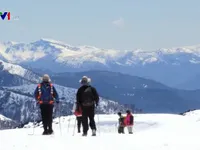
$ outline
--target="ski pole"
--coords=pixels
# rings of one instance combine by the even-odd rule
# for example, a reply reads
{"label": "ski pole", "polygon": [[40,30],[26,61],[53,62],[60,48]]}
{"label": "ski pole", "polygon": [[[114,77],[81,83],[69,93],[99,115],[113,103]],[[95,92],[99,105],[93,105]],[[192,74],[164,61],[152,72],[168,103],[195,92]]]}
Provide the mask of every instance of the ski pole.
{"label": "ski pole", "polygon": [[76,123],[77,119],[75,117],[75,122],[73,132],[73,137],[75,134]]}
{"label": "ski pole", "polygon": [[33,108],[33,134],[34,136],[35,128],[35,122],[36,118],[35,120],[36,116],[36,108],[35,110],[36,106],[36,103],[34,103]]}
{"label": "ski pole", "polygon": [[71,116],[69,116],[68,123],[68,127],[67,132],[69,133],[70,122],[71,120]]}
{"label": "ski pole", "polygon": [[62,137],[62,132],[60,119],[61,115],[60,104],[58,104],[58,108],[59,116],[59,122],[60,134]]}
{"label": "ski pole", "polygon": [[98,122],[97,121],[98,126],[98,130],[100,136],[100,130],[99,119],[99,115],[97,109],[96,110],[96,111]]}

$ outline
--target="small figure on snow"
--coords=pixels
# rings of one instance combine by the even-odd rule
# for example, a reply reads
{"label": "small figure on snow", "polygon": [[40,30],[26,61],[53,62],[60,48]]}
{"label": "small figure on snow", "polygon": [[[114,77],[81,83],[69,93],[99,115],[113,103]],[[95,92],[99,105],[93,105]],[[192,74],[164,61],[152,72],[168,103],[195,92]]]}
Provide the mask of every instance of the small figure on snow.
{"label": "small figure on snow", "polygon": [[127,110],[126,113],[127,113],[126,120],[126,126],[128,130],[129,135],[130,134],[133,134],[133,130],[134,118],[131,112],[129,111],[131,110]]}
{"label": "small figure on snow", "polygon": [[118,120],[119,123],[118,128],[118,133],[121,134],[121,133],[124,134],[125,121],[125,117],[120,113],[122,112],[118,112],[119,119]]}
{"label": "small figure on snow", "polygon": [[53,133],[52,124],[52,119],[54,103],[59,103],[59,99],[58,94],[55,88],[51,82],[49,75],[45,74],[42,78],[42,82],[39,84],[38,85],[34,93],[36,101],[37,99],[37,104],[39,104],[40,105],[42,120],[44,130],[43,135],[51,134]]}
{"label": "small figure on snow", "polygon": [[78,133],[82,132],[81,131],[80,129],[82,124],[83,127],[82,122],[82,112],[81,107],[76,104],[78,103],[75,103],[73,107],[73,112],[76,117],[77,121],[77,125]]}
{"label": "small figure on snow", "polygon": [[[77,106],[78,106],[77,108],[81,107],[82,113],[83,132],[83,136],[87,136],[87,133],[89,128],[88,126],[90,125],[90,127],[92,130],[92,136],[96,136],[96,124],[94,119],[95,115],[95,109],[98,105],[99,101],[99,96],[95,88],[90,85],[91,79],[86,76],[83,76],[81,80],[79,82],[81,83],[81,87],[78,89],[76,97]],[[88,117],[90,121],[89,125],[88,124]]]}

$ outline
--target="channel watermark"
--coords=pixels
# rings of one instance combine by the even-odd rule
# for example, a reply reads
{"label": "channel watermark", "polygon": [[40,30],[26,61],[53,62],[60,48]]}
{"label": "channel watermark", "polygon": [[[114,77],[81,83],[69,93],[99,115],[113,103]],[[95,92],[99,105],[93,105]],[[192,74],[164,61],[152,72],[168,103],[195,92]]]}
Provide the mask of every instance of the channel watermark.
{"label": "channel watermark", "polygon": [[3,11],[5,12],[1,11],[0,12],[0,20],[7,21],[5,20],[9,21],[14,20],[19,20],[19,16],[13,16],[12,13],[8,11]]}

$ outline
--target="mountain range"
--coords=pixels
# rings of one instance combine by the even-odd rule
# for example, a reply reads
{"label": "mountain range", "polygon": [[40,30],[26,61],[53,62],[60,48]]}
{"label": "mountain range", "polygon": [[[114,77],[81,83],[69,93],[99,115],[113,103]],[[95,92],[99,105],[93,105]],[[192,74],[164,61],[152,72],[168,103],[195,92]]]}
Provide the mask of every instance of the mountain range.
{"label": "mountain range", "polygon": [[[0,44],[0,59],[7,62],[15,63],[32,70],[36,70],[41,69],[45,71],[50,70],[48,71],[56,73],[69,72],[76,72],[94,70],[94,69],[111,71],[124,73],[128,74],[142,77],[155,80],[169,86],[184,89],[188,89],[186,83],[185,86],[187,87],[182,86],[183,84],[195,79],[196,75],[200,73],[199,66],[200,68],[200,45],[192,46],[187,46],[175,48],[168,48],[170,49],[163,48],[153,51],[147,51],[139,49],[133,50],[123,50],[107,49],[97,48],[93,46],[72,46],[63,42],[53,40],[49,39],[40,39],[40,40],[30,43],[5,42]],[[192,86],[189,89],[199,88],[200,87]]]}
{"label": "mountain range", "polygon": [[[50,74],[52,80],[56,85],[60,85],[66,88],[71,88],[76,89],[80,87],[79,81],[82,76],[86,75],[92,78],[92,85],[96,87],[101,97],[112,100],[120,104],[130,108],[136,111],[141,110],[144,112],[157,113],[179,113],[189,109],[198,109],[200,106],[200,102],[199,100],[200,94],[199,90],[189,91],[184,90],[180,90],[173,88],[167,86],[161,83],[152,80],[130,75],[115,72],[105,71],[89,71],[85,72],[70,72],[62,73]],[[35,85],[40,82],[40,76],[43,75],[36,74],[22,67],[18,68],[19,66],[14,64],[10,64],[13,70],[18,69],[17,71],[6,71],[6,65],[3,66],[4,69],[0,72],[2,75],[4,72],[8,73],[3,76],[6,80],[0,85],[4,87],[4,92],[12,88],[18,86],[23,86],[24,88],[14,92],[23,96],[33,96],[29,93],[33,93],[34,88],[30,88],[31,85]],[[23,71],[29,73],[33,78],[29,78],[24,74],[20,73]],[[27,88],[30,91],[23,93]],[[15,118],[12,115],[8,117]],[[9,111],[6,110],[4,115]],[[73,92],[74,97],[76,92]],[[2,64],[5,64],[2,60]],[[19,80],[21,82],[15,82]],[[5,99],[5,96],[2,98]],[[5,91],[5,87],[7,88]],[[4,103],[6,102],[4,99]],[[72,98],[75,99],[75,97]]]}
{"label": "mountain range", "polygon": [[156,81],[135,76],[120,73],[105,71],[86,71],[88,72],[70,73],[70,72],[55,74],[51,76],[53,81],[57,84],[74,88],[78,88],[80,86],[79,79],[85,75],[89,76],[92,80],[91,84],[97,88],[99,93],[104,97],[115,100],[121,104],[128,105],[132,105],[132,108],[137,110],[142,109],[146,113],[179,113],[189,109],[196,109],[200,108],[200,99],[199,101],[200,94],[200,90],[182,90],[174,88],[169,87]]}

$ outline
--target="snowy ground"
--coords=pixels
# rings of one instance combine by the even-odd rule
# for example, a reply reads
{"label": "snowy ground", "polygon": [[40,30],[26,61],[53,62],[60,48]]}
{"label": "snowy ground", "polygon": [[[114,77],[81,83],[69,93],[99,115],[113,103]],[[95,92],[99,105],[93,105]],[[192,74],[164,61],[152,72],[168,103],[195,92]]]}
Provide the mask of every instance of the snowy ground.
{"label": "snowy ground", "polygon": [[[112,150],[110,149],[119,150],[186,150],[200,150],[200,141],[199,143],[200,135],[200,111],[194,111],[196,112],[189,113],[184,116],[168,114],[139,114],[135,115],[135,119],[134,134],[132,135],[127,134],[127,129],[125,135],[120,135],[117,133],[117,129],[116,125],[118,117],[115,115],[102,115],[98,117],[96,115],[96,122],[99,129],[96,137],[92,137],[90,130],[88,137],[83,137],[75,131],[75,135],[73,137],[73,130],[75,121],[73,116],[60,118],[62,135],[60,132],[59,124],[54,123],[54,128],[55,134],[50,136],[41,136],[42,130],[41,126],[34,129],[34,135],[30,135],[33,133],[33,128],[6,130],[0,131],[0,150],[67,150],[67,149],[80,150],[86,149],[87,150]],[[60,121],[57,118],[55,121],[56,122]]]}

